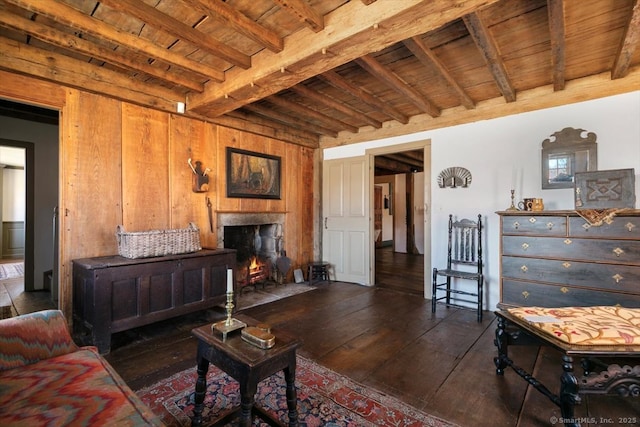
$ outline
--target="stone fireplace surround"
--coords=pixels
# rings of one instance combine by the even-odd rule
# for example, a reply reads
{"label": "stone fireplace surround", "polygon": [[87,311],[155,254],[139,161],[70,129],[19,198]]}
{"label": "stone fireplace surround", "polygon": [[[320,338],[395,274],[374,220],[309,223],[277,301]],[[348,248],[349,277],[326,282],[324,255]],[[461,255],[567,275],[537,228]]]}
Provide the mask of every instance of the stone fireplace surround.
{"label": "stone fireplace surround", "polygon": [[260,229],[260,247],[256,249],[256,254],[266,259],[271,260],[271,264],[274,268],[276,261],[284,249],[284,227],[285,213],[279,213],[262,212],[258,213],[219,213],[217,215],[217,247],[221,248],[225,248],[224,235],[225,227],[238,226],[251,226]]}

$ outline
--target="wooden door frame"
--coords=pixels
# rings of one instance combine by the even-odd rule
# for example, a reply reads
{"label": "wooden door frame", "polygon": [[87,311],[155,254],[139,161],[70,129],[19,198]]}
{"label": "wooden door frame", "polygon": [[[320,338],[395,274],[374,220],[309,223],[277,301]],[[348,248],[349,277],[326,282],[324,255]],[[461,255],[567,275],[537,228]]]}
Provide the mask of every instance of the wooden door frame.
{"label": "wooden door frame", "polygon": [[[431,175],[431,139],[427,139],[400,144],[366,149],[365,154],[368,160],[369,165],[370,183],[369,188],[371,202],[374,196],[375,176],[374,172],[375,156],[380,155],[416,150],[420,149],[424,151],[424,158],[423,169],[425,174],[424,187],[425,196],[431,192],[426,190],[432,180],[427,179],[427,174]],[[431,267],[431,253],[430,248],[427,255],[427,249],[430,244],[426,239],[430,234],[430,220],[425,224],[424,237],[424,276],[423,280],[424,294],[425,299],[431,297],[430,275]],[[375,284],[375,242],[370,237],[370,283]],[[373,224],[374,210],[372,201],[369,206],[370,228],[370,236],[374,236]],[[425,217],[430,209],[430,199],[425,199]],[[396,206],[397,200],[393,200],[393,206]],[[394,231],[394,240],[395,238],[395,229]]]}

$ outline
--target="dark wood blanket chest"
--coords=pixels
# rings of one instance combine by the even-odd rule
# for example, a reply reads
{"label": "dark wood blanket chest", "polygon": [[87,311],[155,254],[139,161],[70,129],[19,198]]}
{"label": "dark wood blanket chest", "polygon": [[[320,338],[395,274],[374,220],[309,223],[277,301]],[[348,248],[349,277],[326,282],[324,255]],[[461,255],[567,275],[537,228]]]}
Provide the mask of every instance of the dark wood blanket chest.
{"label": "dark wood blanket chest", "polygon": [[226,268],[236,268],[236,251],[229,249],[206,249],[194,253],[139,259],[130,259],[119,256],[113,256],[79,259],[73,261],[73,307],[76,330],[87,331],[93,344],[103,353],[110,352],[111,334],[226,303]]}

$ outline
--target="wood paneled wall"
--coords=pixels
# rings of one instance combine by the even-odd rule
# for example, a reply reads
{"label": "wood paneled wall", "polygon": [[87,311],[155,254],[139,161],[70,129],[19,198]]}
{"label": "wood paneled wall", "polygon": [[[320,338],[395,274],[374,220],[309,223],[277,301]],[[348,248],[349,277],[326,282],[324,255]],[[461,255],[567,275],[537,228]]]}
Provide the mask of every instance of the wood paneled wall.
{"label": "wood paneled wall", "polygon": [[[107,97],[49,84],[13,74],[0,71],[0,96],[20,102],[27,102],[59,109],[61,113],[60,130],[60,286],[59,305],[70,321],[72,310],[71,264],[72,259],[117,254],[116,225],[123,225],[126,231],[141,231],[154,229],[183,228],[193,221],[200,227],[203,247],[215,247],[217,243],[215,212],[285,212],[284,247],[295,268],[303,267],[313,256],[313,220],[314,150],[273,139],[223,127],[202,121],[121,102]],[[280,200],[226,198],[225,155],[228,146],[279,156],[282,160],[282,187]],[[211,169],[208,193],[192,192],[192,172],[188,164],[189,157]],[[206,197],[213,203],[213,231],[210,230]],[[29,87],[41,88],[35,95]]]}

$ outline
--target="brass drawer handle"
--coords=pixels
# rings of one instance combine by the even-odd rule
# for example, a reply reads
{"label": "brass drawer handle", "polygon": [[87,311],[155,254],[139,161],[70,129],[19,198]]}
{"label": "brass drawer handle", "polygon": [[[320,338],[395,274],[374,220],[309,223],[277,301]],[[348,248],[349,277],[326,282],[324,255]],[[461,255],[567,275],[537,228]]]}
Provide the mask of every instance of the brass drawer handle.
{"label": "brass drawer handle", "polygon": [[561,289],[560,287],[560,291],[565,294],[569,293],[569,289],[566,287],[562,287]]}
{"label": "brass drawer handle", "polygon": [[528,243],[523,243],[521,247],[522,247],[522,249],[526,251],[528,249],[529,245]]}
{"label": "brass drawer handle", "polygon": [[526,265],[522,265],[524,266],[520,266],[522,267],[520,268],[523,273],[525,273],[529,270],[528,269]]}
{"label": "brass drawer handle", "polygon": [[531,217],[529,220],[529,222],[533,224],[537,221],[535,217]]}
{"label": "brass drawer handle", "polygon": [[629,230],[627,231],[632,232],[635,227],[636,227],[633,223],[629,222],[624,226]]}
{"label": "brass drawer handle", "polygon": [[565,239],[564,242],[567,246],[568,245],[572,244],[572,241],[569,239]]}
{"label": "brass drawer handle", "polygon": [[525,300],[526,299],[529,297],[530,293],[526,291],[523,291],[522,294]]}
{"label": "brass drawer handle", "polygon": [[586,231],[587,231],[591,228],[591,224],[590,224],[586,222],[582,225],[582,228]]}
{"label": "brass drawer handle", "polygon": [[622,249],[618,247],[613,250],[613,253],[615,253],[617,257],[620,257],[620,255],[624,254],[624,250],[622,250]]}
{"label": "brass drawer handle", "polygon": [[555,224],[551,222],[549,222],[545,225],[547,225],[547,229],[550,230],[552,230]]}
{"label": "brass drawer handle", "polygon": [[517,221],[513,223],[513,225],[516,230],[519,229],[520,224],[519,223],[518,221]]}
{"label": "brass drawer handle", "polygon": [[624,277],[619,274],[615,274],[615,275],[611,277],[614,279],[616,283],[619,283]]}
{"label": "brass drawer handle", "polygon": [[565,262],[561,265],[566,268],[567,268],[567,269],[571,267],[571,263],[567,262]]}

